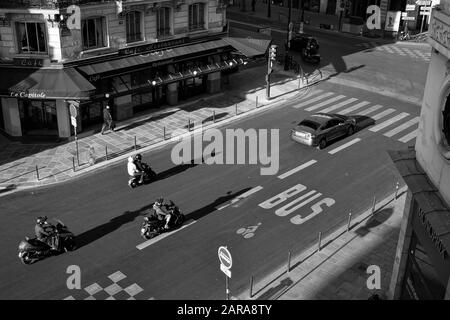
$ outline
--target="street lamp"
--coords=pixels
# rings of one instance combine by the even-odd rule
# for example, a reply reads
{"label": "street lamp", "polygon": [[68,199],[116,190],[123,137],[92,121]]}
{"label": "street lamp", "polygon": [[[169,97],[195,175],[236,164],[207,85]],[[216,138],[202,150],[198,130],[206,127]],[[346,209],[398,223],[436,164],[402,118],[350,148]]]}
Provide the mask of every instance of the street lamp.
{"label": "street lamp", "polygon": [[197,71],[194,71],[193,74],[195,77],[197,75]]}
{"label": "street lamp", "polygon": [[108,100],[110,96],[107,92],[105,95],[106,100],[107,98]]}
{"label": "street lamp", "polygon": [[154,79],[152,82],[153,87],[154,86],[156,85],[156,81]]}

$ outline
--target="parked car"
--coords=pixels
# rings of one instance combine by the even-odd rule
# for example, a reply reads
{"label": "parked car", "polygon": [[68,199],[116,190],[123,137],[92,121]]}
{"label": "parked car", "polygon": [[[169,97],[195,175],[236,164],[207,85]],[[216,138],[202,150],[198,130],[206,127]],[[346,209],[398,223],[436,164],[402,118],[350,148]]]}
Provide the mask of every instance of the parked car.
{"label": "parked car", "polygon": [[325,148],[330,141],[340,138],[340,137],[352,135],[355,131],[356,127],[356,121],[353,117],[336,114],[317,113],[307,117],[291,130],[291,139],[297,142],[310,146],[317,146],[321,149]]}

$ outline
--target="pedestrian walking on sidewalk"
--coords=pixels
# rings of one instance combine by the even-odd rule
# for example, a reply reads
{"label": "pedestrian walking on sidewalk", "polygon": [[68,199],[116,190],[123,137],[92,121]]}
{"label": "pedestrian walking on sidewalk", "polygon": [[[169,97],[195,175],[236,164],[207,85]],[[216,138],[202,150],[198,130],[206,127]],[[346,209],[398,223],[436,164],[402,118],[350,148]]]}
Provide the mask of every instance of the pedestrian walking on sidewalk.
{"label": "pedestrian walking on sidewalk", "polygon": [[106,129],[107,128],[112,131],[114,132],[114,127],[115,127],[110,111],[110,107],[107,105],[104,109],[103,114],[104,122],[102,127],[101,134],[105,134],[104,133]]}

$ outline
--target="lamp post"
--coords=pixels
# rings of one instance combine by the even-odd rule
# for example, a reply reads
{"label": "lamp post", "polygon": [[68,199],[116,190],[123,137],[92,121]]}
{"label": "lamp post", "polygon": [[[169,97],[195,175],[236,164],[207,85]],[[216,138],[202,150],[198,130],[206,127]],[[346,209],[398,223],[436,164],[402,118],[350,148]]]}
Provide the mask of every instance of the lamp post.
{"label": "lamp post", "polygon": [[285,71],[289,70],[289,63],[288,59],[289,55],[288,54],[290,47],[290,41],[291,39],[293,26],[291,22],[292,1],[293,0],[289,0],[289,8],[288,17],[287,32],[287,36],[285,50],[285,60],[284,69]]}
{"label": "lamp post", "polygon": [[270,18],[271,16],[271,0],[266,0],[267,2],[267,17]]}

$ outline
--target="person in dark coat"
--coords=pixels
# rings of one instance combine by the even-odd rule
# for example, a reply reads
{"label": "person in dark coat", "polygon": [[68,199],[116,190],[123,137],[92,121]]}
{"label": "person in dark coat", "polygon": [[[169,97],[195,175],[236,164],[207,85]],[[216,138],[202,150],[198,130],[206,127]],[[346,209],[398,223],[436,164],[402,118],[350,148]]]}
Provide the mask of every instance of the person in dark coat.
{"label": "person in dark coat", "polygon": [[107,128],[112,131],[114,132],[114,125],[110,111],[110,107],[107,105],[104,109],[103,113],[104,123],[102,127],[101,134],[105,134],[104,133]]}

